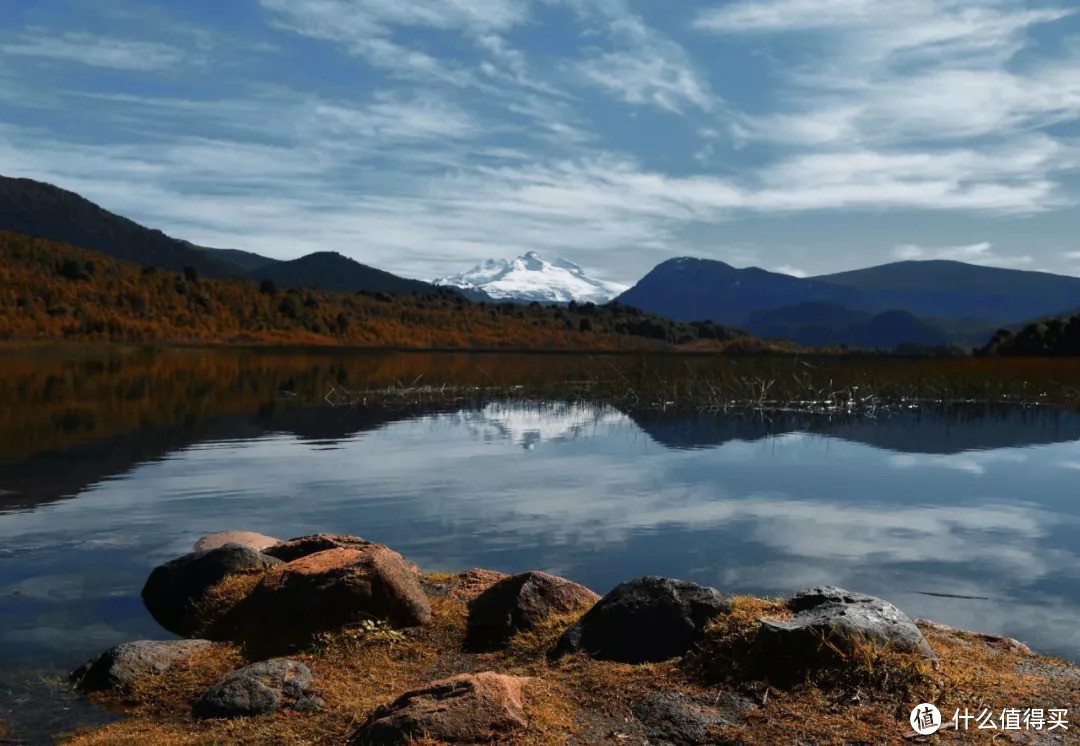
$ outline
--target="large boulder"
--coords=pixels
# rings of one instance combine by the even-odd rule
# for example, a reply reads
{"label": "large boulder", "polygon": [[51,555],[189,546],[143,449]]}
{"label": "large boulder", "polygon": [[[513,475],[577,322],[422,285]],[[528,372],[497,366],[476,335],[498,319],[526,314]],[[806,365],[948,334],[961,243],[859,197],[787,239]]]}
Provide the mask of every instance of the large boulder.
{"label": "large boulder", "polygon": [[267,554],[287,562],[293,561],[317,553],[333,549],[361,549],[375,544],[359,537],[347,535],[321,534],[314,534],[279,542],[263,550]]}
{"label": "large boulder", "polygon": [[245,531],[225,531],[203,536],[194,544],[194,551],[200,551],[218,548],[227,544],[236,544],[247,547],[256,551],[260,551],[277,545],[281,543],[279,539],[258,533]]}
{"label": "large boulder", "polygon": [[362,548],[326,550],[285,564],[265,575],[254,589],[234,610],[233,618],[240,640],[258,648],[288,649],[306,644],[316,634],[335,630],[368,619],[381,620],[396,628],[419,626],[431,621],[431,609],[427,598],[409,564],[397,553],[385,547],[373,544]]}
{"label": "large boulder", "polygon": [[659,662],[684,654],[701,635],[708,622],[717,616],[730,610],[730,604],[714,589],[686,581],[650,576],[623,583],[607,594],[561,637],[552,654],[553,658],[582,650],[593,658],[629,663]]}
{"label": "large boulder", "polygon": [[177,558],[155,568],[151,573],[142,590],[142,599],[147,609],[158,623],[167,630],[181,636],[191,637],[202,633],[207,623],[205,616],[208,611],[200,606],[210,590],[227,578],[234,575],[264,572],[282,562],[252,549],[235,544],[227,544],[218,548],[194,552]]}
{"label": "large boulder", "polygon": [[833,663],[838,652],[849,653],[869,643],[879,648],[916,654],[931,662],[936,661],[937,656],[917,626],[897,607],[882,599],[829,586],[812,588],[795,594],[786,602],[793,616],[785,621],[761,620],[753,654],[777,674],[794,674]]}
{"label": "large boulder", "polygon": [[232,717],[268,714],[284,708],[303,710],[320,709],[324,701],[313,692],[313,677],[307,665],[292,660],[277,658],[252,664],[232,672],[210,687],[195,703],[194,710],[197,715],[205,717]]}
{"label": "large boulder", "polygon": [[134,641],[115,646],[86,662],[71,674],[70,680],[77,688],[86,693],[111,690],[129,690],[140,678],[163,675],[175,665],[189,660],[196,654],[209,649],[212,643],[206,640],[173,640],[169,641]]}
{"label": "large boulder", "polygon": [[402,746],[422,737],[438,742],[458,744],[472,744],[502,742],[528,726],[522,695],[523,679],[489,672],[459,675],[432,683],[404,694],[389,705],[378,708],[353,742],[353,746]]}
{"label": "large boulder", "polygon": [[601,598],[586,587],[560,577],[541,572],[534,571],[519,574],[497,581],[469,603],[469,613],[467,627],[467,644],[474,649],[492,649],[505,644],[515,633],[534,629],[550,617],[588,609]]}

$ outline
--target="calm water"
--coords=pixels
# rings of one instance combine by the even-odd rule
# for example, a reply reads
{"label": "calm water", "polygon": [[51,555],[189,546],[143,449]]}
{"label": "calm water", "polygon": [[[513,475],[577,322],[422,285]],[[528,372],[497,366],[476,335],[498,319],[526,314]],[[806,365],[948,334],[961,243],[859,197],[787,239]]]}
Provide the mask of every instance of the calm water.
{"label": "calm water", "polygon": [[[620,581],[648,573],[687,578],[733,593],[784,594],[812,584],[829,583],[886,597],[913,615],[1019,638],[1041,651],[1080,660],[1080,508],[1075,484],[1080,471],[1080,415],[1067,411],[980,405],[912,409],[873,419],[737,414],[693,414],[536,402],[383,409],[314,403],[295,393],[298,380],[318,392],[342,372],[322,363],[290,367],[271,361],[221,362],[200,358],[86,368],[84,363],[8,360],[0,382],[6,406],[0,424],[5,456],[0,462],[0,696],[0,720],[12,721],[31,740],[95,717],[43,682],[109,645],[132,639],[166,637],[142,608],[138,592],[152,566],[188,550],[200,535],[230,528],[287,537],[322,531],[356,534],[391,546],[426,569],[453,571],[479,566],[511,572],[537,568],[570,577],[602,593]],[[391,364],[371,357],[350,364],[369,372]]]}

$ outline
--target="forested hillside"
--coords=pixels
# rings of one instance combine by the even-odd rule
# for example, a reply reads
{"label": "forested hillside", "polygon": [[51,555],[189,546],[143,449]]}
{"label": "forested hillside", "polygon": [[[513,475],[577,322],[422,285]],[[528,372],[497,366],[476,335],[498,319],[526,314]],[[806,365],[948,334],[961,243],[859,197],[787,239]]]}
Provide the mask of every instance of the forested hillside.
{"label": "forested hillside", "polygon": [[1080,356],[1080,315],[1075,315],[1069,318],[1053,318],[1031,323],[1015,333],[1008,329],[1000,329],[985,347],[976,353],[986,356]]}
{"label": "forested hillside", "polygon": [[[74,247],[24,235],[0,232],[0,339],[130,342],[208,342],[318,344],[411,348],[576,349],[670,349],[676,345],[757,352],[765,347],[738,331],[715,324],[680,324],[616,304],[602,307],[589,304],[564,308],[471,302],[451,290],[398,296],[382,292],[349,293],[283,290],[272,281],[256,282],[205,278],[190,266],[179,272],[137,265]],[[780,343],[767,349],[794,349]]]}

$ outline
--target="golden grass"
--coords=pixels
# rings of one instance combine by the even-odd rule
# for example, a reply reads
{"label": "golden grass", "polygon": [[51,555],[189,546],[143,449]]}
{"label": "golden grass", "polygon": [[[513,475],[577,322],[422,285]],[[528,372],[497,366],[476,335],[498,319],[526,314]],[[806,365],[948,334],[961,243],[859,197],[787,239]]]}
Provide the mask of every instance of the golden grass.
{"label": "golden grass", "polygon": [[704,639],[686,659],[686,667],[692,674],[708,684],[757,678],[758,674],[751,651],[759,629],[759,619],[784,620],[791,616],[783,601],[778,599],[761,599],[749,596],[734,596],[729,599],[731,604],[729,613],[719,616],[706,627]]}
{"label": "golden grass", "polygon": [[[836,653],[836,665],[783,689],[752,676],[754,669],[739,655],[751,649],[759,618],[781,619],[789,613],[780,601],[736,596],[730,614],[709,625],[704,643],[684,659],[639,666],[594,660],[580,654],[549,662],[547,654],[563,631],[577,620],[579,613],[553,618],[537,629],[516,635],[505,650],[475,655],[464,650],[467,607],[463,599],[432,597],[433,622],[423,629],[391,631],[379,625],[359,626],[321,637],[311,649],[292,656],[310,666],[326,705],[322,712],[282,712],[264,717],[201,721],[191,717],[191,704],[211,682],[243,662],[238,648],[218,644],[172,675],[143,682],[122,700],[109,703],[131,714],[129,720],[73,735],[68,742],[80,746],[143,743],[159,746],[217,744],[346,744],[375,708],[424,683],[458,673],[490,671],[525,677],[525,703],[530,726],[507,743],[542,746],[569,743],[599,743],[623,732],[625,743],[636,743],[641,735],[631,713],[632,705],[652,694],[672,692],[719,698],[735,691],[757,703],[740,725],[713,728],[713,742],[754,746],[777,744],[906,743],[909,710],[920,701],[935,702],[949,720],[955,708],[1068,706],[1080,698],[1080,678],[1069,664],[1023,653],[1008,645],[945,629],[923,628],[941,661],[935,670],[915,657],[868,644]],[[1020,665],[1064,668],[1071,674],[1050,679],[1016,670]],[[942,731],[935,737],[941,742],[976,742],[983,734]],[[436,740],[416,739],[414,746],[441,746]]]}
{"label": "golden grass", "polygon": [[194,617],[203,623],[198,635],[215,637],[215,627],[224,622],[235,607],[251,593],[265,575],[265,569],[260,571],[235,573],[228,576],[209,590],[197,604]]}

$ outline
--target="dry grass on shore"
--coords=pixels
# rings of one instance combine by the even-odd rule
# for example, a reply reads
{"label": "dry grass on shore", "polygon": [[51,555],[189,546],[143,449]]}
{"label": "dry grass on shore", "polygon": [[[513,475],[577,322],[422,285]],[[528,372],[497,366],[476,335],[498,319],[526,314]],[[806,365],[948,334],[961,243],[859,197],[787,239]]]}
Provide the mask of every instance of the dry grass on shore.
{"label": "dry grass on shore", "polygon": [[[460,593],[453,576],[428,576],[429,585],[439,585],[449,592],[432,598],[433,622],[426,628],[399,632],[376,628],[325,635],[311,650],[292,656],[310,666],[327,706],[319,712],[283,712],[255,718],[195,719],[190,704],[214,681],[243,662],[242,651],[228,644],[215,645],[178,672],[146,681],[122,699],[98,700],[129,714],[127,720],[72,735],[66,742],[80,746],[144,743],[166,746],[217,744],[346,744],[376,707],[421,684],[458,673],[493,671],[529,678],[524,691],[530,727],[510,743],[549,746],[560,744],[643,743],[646,735],[631,709],[650,695],[673,694],[704,701],[739,700],[751,707],[743,722],[712,727],[712,743],[763,746],[774,744],[909,743],[908,714],[918,701],[936,702],[948,721],[956,708],[1067,707],[1080,699],[1080,671],[1066,663],[1028,653],[1011,641],[978,636],[926,623],[919,623],[941,661],[934,669],[916,657],[869,646],[847,655],[830,675],[810,677],[781,689],[757,678],[744,659],[759,617],[783,618],[787,612],[777,601],[735,597],[731,616],[710,626],[705,643],[684,659],[639,666],[592,660],[580,654],[552,663],[545,655],[576,615],[554,618],[541,628],[515,637],[506,650],[481,654],[465,653],[466,599],[477,592],[475,585]],[[941,731],[935,738],[938,743],[988,742],[1003,733]],[[435,741],[419,740],[414,746],[437,746]]]}

